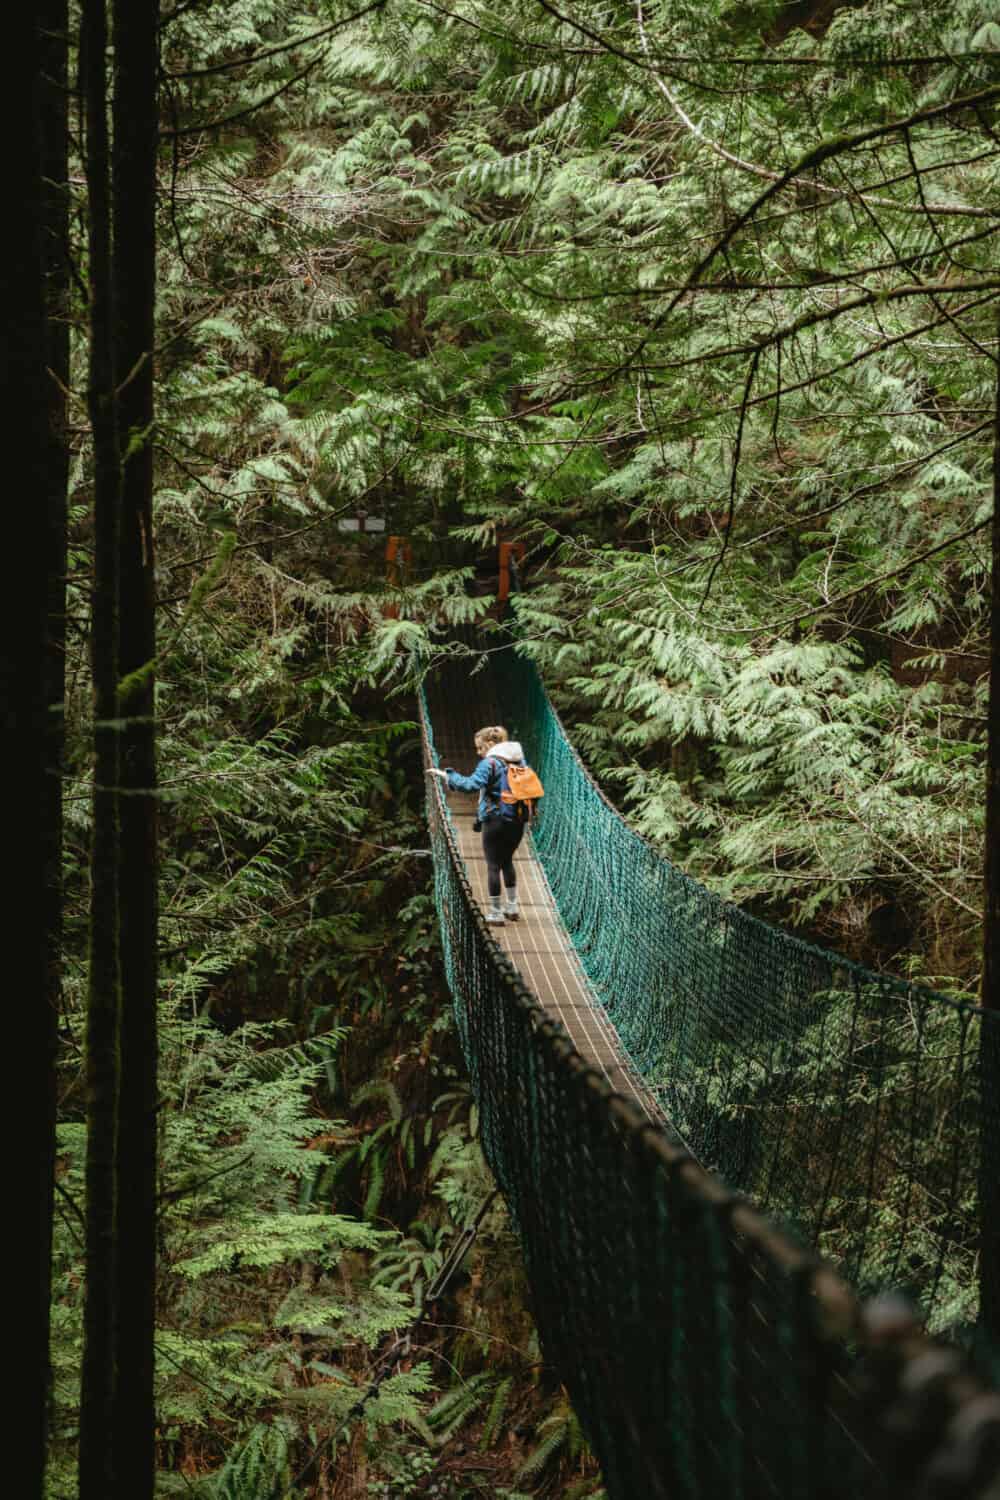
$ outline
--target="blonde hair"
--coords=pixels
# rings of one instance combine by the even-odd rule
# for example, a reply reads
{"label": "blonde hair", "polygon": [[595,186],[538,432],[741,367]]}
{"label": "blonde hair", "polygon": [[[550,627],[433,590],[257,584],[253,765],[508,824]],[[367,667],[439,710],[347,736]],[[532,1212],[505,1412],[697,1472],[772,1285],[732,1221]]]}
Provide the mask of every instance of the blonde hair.
{"label": "blonde hair", "polygon": [[491,747],[508,739],[507,730],[502,726],[497,725],[484,727],[477,731],[474,738],[474,743],[477,754],[483,758]]}

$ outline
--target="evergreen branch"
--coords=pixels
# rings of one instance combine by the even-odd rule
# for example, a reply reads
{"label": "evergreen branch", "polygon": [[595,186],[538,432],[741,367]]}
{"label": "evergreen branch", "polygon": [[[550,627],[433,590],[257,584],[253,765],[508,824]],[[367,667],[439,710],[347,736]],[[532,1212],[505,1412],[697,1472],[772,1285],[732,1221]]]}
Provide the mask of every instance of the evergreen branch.
{"label": "evergreen branch", "polygon": [[[870,127],[857,132],[824,139],[801,155],[795,163],[784,171],[737,216],[696,263],[681,289],[676,292],[665,310],[656,319],[627,358],[614,367],[613,374],[622,374],[642,355],[650,340],[676,309],[686,293],[699,282],[703,273],[715,259],[723,255],[736,237],[775,196],[801,178],[803,173],[858,147],[911,129],[917,125],[944,118],[961,109],[978,110],[1000,97],[1000,84],[962,97],[912,113],[906,117]],[[968,216],[998,218],[1000,211],[971,209],[958,210]],[[538,0],[547,9],[551,8],[547,0]]]}
{"label": "evergreen branch", "polygon": [[[802,526],[811,526],[854,502],[884,490],[886,481],[880,478],[857,488],[821,509],[787,520],[731,546],[732,551],[747,551],[766,541]],[[977,426],[914,458],[906,460],[900,465],[894,478],[922,467],[939,455],[993,427],[993,415]],[[700,556],[689,557],[657,576],[663,582],[701,567],[704,561]],[[608,610],[618,607],[644,588],[645,584],[637,584],[602,602],[602,608]],[[589,600],[585,607],[585,614],[592,607]],[[973,655],[968,652],[959,652],[963,656]]]}
{"label": "evergreen branch", "polygon": [[[916,254],[871,263],[849,272],[808,271],[798,280],[766,280],[730,277],[713,281],[703,281],[688,289],[691,294],[741,292],[756,294],[779,291],[810,291],[829,286],[839,287],[856,283],[860,278],[899,268],[904,263],[911,267],[944,254],[950,261],[952,251],[963,246],[976,243],[1000,233],[1000,222],[949,241],[942,240],[937,248]],[[564,304],[601,302],[619,299],[651,299],[686,288],[683,282],[661,282],[652,287],[634,286],[619,290],[603,290],[589,293],[571,294],[552,290],[516,276],[509,265],[504,272],[523,291],[542,300]],[[963,165],[993,158],[998,152],[991,151],[951,161],[948,166]]]}
{"label": "evergreen branch", "polygon": [[[895,335],[886,337],[835,365],[784,387],[781,391],[772,390],[764,395],[753,398],[748,405],[756,406],[770,402],[780,395],[785,395],[814,386],[889,349],[941,326],[947,319],[939,315],[934,318]],[[956,315],[988,305],[996,299],[992,295],[971,301],[956,310]],[[656,370],[676,368],[669,364],[649,364],[648,368]],[[727,411],[739,410],[735,405],[720,409],[717,416]],[[697,358],[683,363],[698,363]]]}
{"label": "evergreen branch", "polygon": [[[242,120],[271,104],[312,73],[318,66],[322,58],[318,56],[297,73],[269,94],[246,108],[215,120],[159,132],[161,138],[172,139],[201,134],[207,131],[217,130]],[[377,5],[385,4],[385,0],[376,0]]]}
{"label": "evergreen branch", "polygon": [[[166,15],[161,17],[158,23],[158,29],[162,30],[203,2],[203,0],[182,0]],[[208,4],[212,0],[207,0]]]}
{"label": "evergreen branch", "polygon": [[[785,170],[737,216],[695,267],[688,280],[692,284],[699,280],[702,272],[722,253],[770,200],[801,177],[802,173],[813,170],[825,162],[873,141],[887,138],[963,110],[975,110],[1000,98],[1000,85],[995,85],[970,95],[962,96],[942,104],[917,110],[903,118],[868,127],[857,132],[826,138],[804,152],[794,164]],[[957,210],[971,216],[1000,218],[1000,211],[969,209]]]}
{"label": "evergreen branch", "polygon": [[[937,296],[1000,290],[1000,275],[962,283],[946,282],[906,284],[894,288],[874,290],[833,306],[806,312],[787,324],[757,339],[689,356],[681,360],[647,364],[647,368],[655,370],[679,369],[746,354],[757,355],[811,328],[865,308],[927,295],[933,301]],[[952,321],[952,314],[941,307],[933,327],[944,321]],[[983,305],[977,302],[966,305],[972,307]]]}
{"label": "evergreen branch", "polygon": [[[76,1199],[72,1196],[61,1182],[57,1176],[53,1180],[55,1190],[67,1205],[80,1225],[85,1235],[87,1226],[85,1215]],[[83,1243],[82,1239],[78,1242]]]}
{"label": "evergreen branch", "polygon": [[429,1307],[441,1298],[473,1242],[489,1209],[499,1192],[495,1187],[486,1197],[470,1224],[462,1231],[422,1301],[419,1312],[402,1334],[397,1332],[378,1364],[372,1378],[335,1430],[314,1447],[308,1460],[296,1474],[287,1493],[294,1494],[314,1467],[322,1450],[335,1442],[363,1412],[397,1364],[410,1353],[421,1330]]}
{"label": "evergreen branch", "polygon": [[[938,290],[921,278],[919,271],[914,271],[918,284],[924,286],[932,305],[941,315],[943,319],[951,324],[958,336],[991,361],[994,357],[965,329],[939,299]],[[903,263],[905,257],[869,206],[869,199],[858,192],[856,199],[875,231],[884,241],[899,263]],[[903,132],[904,145],[909,162],[916,169],[916,163],[911,140],[911,134],[908,130]],[[942,243],[942,235],[935,218],[930,218],[931,229],[939,247]],[[923,210],[926,215],[926,201],[919,176],[916,183]],[[842,176],[847,177],[846,168],[839,159],[836,165]]]}
{"label": "evergreen branch", "polygon": [[[882,491],[886,485],[884,479],[878,479],[856,489],[841,498],[818,510],[768,529],[737,545],[739,549],[749,548],[800,525],[811,525],[857,500]],[[976,436],[991,427],[992,419],[987,419],[971,429],[954,437],[916,458],[905,460],[898,468],[894,478],[898,479],[904,474],[920,468],[942,453]]]}
{"label": "evergreen branch", "polygon": [[[768,627],[769,633],[777,633],[792,627],[805,620],[825,613],[856,598],[877,586],[901,576],[917,565],[946,550],[957,543],[968,539],[991,527],[993,518],[987,518],[931,547],[910,556],[902,563],[879,574],[875,574],[859,585],[818,605],[805,610],[800,610],[773,625]],[[760,627],[735,628],[733,634],[760,634]]]}
{"label": "evergreen branch", "polygon": [[222,1167],[217,1169],[189,1185],[162,1192],[156,1201],[161,1206],[169,1203],[173,1203],[202,1190],[207,1184],[240,1168],[247,1165],[255,1158],[252,1151],[241,1158]]}
{"label": "evergreen branch", "polygon": [[754,353],[744,387],[731,466],[728,506],[721,548],[710,569],[701,600],[696,613],[700,613],[708,600],[714,579],[726,556],[734,521],[739,464],[748,407],[761,353],[760,349]]}
{"label": "evergreen branch", "polygon": [[949,890],[928,871],[921,868],[901,850],[882,835],[880,831],[865,821],[855,809],[845,803],[846,811],[864,830],[919,877],[928,883],[941,895],[968,913],[979,922],[983,914]]}
{"label": "evergreen branch", "polygon": [[[838,364],[794,384],[785,386],[782,392],[772,391],[761,397],[754,398],[750,404],[754,406],[768,402],[780,394],[788,394],[811,386],[864,362],[871,357],[897,345],[905,343],[923,333],[932,331],[951,319],[940,315],[935,318],[897,335],[885,337],[875,344]],[[967,303],[957,309],[953,316],[991,304],[996,298],[991,295]]]}
{"label": "evergreen branch", "polygon": [[251,66],[257,63],[324,39],[364,16],[384,7],[386,0],[374,0],[374,3],[348,15],[329,25],[314,32],[244,58],[216,64],[203,68],[165,74],[169,80],[186,80],[191,78],[204,77]]}
{"label": "evergreen branch", "polygon": [[[686,112],[680,102],[659,75],[653,70],[652,75],[658,88],[685,129],[717,156],[745,173],[777,183],[781,180],[783,174],[772,168],[765,167],[734,154],[719,142],[709,137]],[[806,180],[790,175],[786,180],[786,185],[806,187],[811,191],[825,194],[833,201],[842,201],[845,197],[859,199],[864,203],[897,211],[921,213],[927,209],[898,204],[894,200],[873,196],[869,190],[856,188],[847,193],[815,179]],[[971,210],[965,205],[944,204],[935,206],[935,213],[967,215],[987,211]],[[644,51],[648,51],[648,41],[643,19],[642,0],[636,0],[638,28]],[[904,137],[909,143],[909,131],[904,129]]]}
{"label": "evergreen branch", "polygon": [[[858,55],[839,56],[833,59],[813,54],[781,56],[765,53],[756,56],[719,54],[705,56],[686,53],[661,52],[654,49],[650,55],[657,62],[699,68],[714,66],[729,68],[772,67],[839,71],[848,67],[882,71],[906,67],[921,68],[931,65],[973,65],[996,55],[985,49],[921,55],[906,55],[875,58]],[[642,55],[609,43],[606,38],[540,0],[543,9],[596,42],[595,48],[574,48],[541,43],[509,30],[503,31],[484,26],[432,0],[417,0],[423,7],[445,16],[485,36],[531,50],[574,56],[598,57],[603,53],[610,53],[622,60],[642,66],[647,61]]]}
{"label": "evergreen branch", "polygon": [[187,1378],[206,1389],[218,1399],[224,1410],[228,1407],[231,1401],[231,1391],[216,1386],[192,1369],[185,1365],[169,1352],[158,1340],[155,1345],[156,1355],[165,1359]]}
{"label": "evergreen branch", "polygon": [[191,590],[186,606],[171,636],[158,653],[119,681],[119,695],[124,698],[128,697],[149,680],[159,665],[169,659],[190,619],[199,610],[226,570],[236,546],[236,531],[231,531],[222,537],[213,562]]}

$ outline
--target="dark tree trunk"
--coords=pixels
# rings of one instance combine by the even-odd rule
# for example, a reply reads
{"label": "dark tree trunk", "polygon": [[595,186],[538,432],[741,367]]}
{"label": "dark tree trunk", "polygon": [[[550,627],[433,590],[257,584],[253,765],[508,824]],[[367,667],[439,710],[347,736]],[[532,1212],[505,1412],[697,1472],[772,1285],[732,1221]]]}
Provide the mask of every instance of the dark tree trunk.
{"label": "dark tree trunk", "polygon": [[0,655],[0,701],[3,705],[7,807],[5,854],[11,878],[5,883],[4,922],[13,939],[6,951],[12,1046],[22,1087],[19,1093],[19,1132],[27,1134],[23,1174],[12,1186],[20,1210],[18,1233],[12,1237],[15,1285],[26,1300],[11,1419],[27,1476],[18,1486],[33,1498],[43,1492],[49,1380],[49,1309],[54,1132],[53,1083],[54,1024],[48,966],[50,854],[46,645],[50,561],[47,500],[50,486],[46,315],[44,295],[44,234],[46,202],[42,171],[42,109],[41,51],[36,8],[17,5],[6,18],[5,39],[16,79],[4,92],[4,139],[16,143],[7,166],[7,188],[17,212],[0,248],[4,302],[5,357],[0,362],[3,407],[17,476],[17,492],[6,509],[8,557],[16,560],[16,580],[4,591],[5,607]]}
{"label": "dark tree trunk", "polygon": [[994,442],[990,659],[990,689],[988,717],[984,923],[984,950],[982,1002],[986,1012],[982,1022],[981,1079],[983,1105],[980,1184],[981,1236],[981,1321],[994,1340],[1000,1343],[1000,367],[998,363]]}
{"label": "dark tree trunk", "polygon": [[122,678],[121,805],[121,1073],[117,1159],[117,1301],[128,1312],[119,1330],[120,1380],[115,1425],[117,1494],[124,1500],[140,1500],[153,1494],[155,1466],[153,1386],[156,1255],[157,1088],[157,822],[154,701],[155,609],[152,509],[153,475],[152,439],[157,119],[157,0],[114,0],[113,212],[116,367],[121,384],[118,414],[122,459],[121,583],[119,665]]}
{"label": "dark tree trunk", "polygon": [[[44,1021],[50,1057],[46,1086],[39,1094],[53,1127],[56,1114],[56,1056],[62,973],[63,881],[62,876],[65,664],[66,616],[68,450],[66,393],[70,382],[70,306],[68,162],[68,9],[66,0],[40,0],[38,11],[40,34],[42,189],[43,193],[42,262],[47,319],[46,393],[48,474],[45,501],[48,566],[45,696],[46,700],[44,806],[37,833],[45,862],[47,973]],[[54,1152],[52,1135],[42,1161],[50,1216]],[[49,1281],[50,1253],[47,1246],[41,1258],[44,1283]]]}
{"label": "dark tree trunk", "polygon": [[44,825],[48,861],[50,1009],[54,1045],[61,992],[62,914],[62,785],[64,750],[65,647],[66,643],[67,499],[69,472],[66,393],[70,382],[70,295],[68,162],[68,0],[39,0],[42,90],[43,266],[48,322],[47,364],[48,456],[47,524],[49,547],[49,581],[47,657],[48,748],[46,757],[48,811]]}
{"label": "dark tree trunk", "polygon": [[85,110],[89,230],[90,352],[88,397],[94,449],[94,521],[95,561],[92,612],[92,664],[94,691],[94,776],[89,975],[87,1027],[87,1202],[86,1287],[80,1433],[80,1500],[107,1500],[114,1492],[114,1402],[117,1381],[115,1247],[115,1161],[118,1105],[120,984],[119,953],[119,805],[118,656],[120,494],[113,338],[109,148],[107,109],[107,30],[104,0],[83,0],[81,11],[80,81]]}

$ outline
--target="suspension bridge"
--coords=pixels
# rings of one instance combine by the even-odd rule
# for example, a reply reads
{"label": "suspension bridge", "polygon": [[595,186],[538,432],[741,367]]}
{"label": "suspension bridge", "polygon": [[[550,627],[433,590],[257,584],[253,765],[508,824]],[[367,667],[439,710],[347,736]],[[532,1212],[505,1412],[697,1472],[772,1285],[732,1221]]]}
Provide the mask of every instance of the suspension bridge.
{"label": "suspension bridge", "polygon": [[[479,1110],[482,1146],[521,1237],[534,1309],[546,1356],[568,1388],[614,1500],[829,1500],[900,1497],[927,1500],[1000,1500],[1000,1401],[983,1351],[976,1365],[955,1341],[974,1342],[983,1140],[1000,1140],[1000,1099],[983,1095],[981,1049],[999,1045],[996,1014],[868,970],[759,921],[692,881],[628,827],[583,767],[532,665],[500,630],[447,654],[427,677],[421,707],[427,764],[469,766],[475,728],[501,722],[522,742],[546,789],[543,814],[518,857],[521,921],[494,929],[484,922],[485,873],[471,799],[427,778],[436,893],[449,984]],[[910,1303],[873,1295],[901,1287]]]}

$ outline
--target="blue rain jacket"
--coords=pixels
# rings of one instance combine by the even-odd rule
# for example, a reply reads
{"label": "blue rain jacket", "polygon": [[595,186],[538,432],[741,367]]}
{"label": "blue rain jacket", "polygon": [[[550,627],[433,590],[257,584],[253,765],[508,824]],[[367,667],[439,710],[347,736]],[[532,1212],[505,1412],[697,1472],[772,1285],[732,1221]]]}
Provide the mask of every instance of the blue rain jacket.
{"label": "blue rain jacket", "polygon": [[501,799],[501,792],[510,788],[506,772],[506,763],[523,764],[523,750],[518,742],[506,741],[492,748],[489,755],[480,761],[471,776],[465,776],[451,768],[447,768],[448,787],[452,790],[480,793],[476,817],[481,821],[498,814],[512,820],[516,816],[514,805],[505,803]]}

